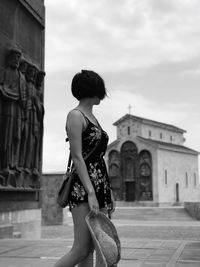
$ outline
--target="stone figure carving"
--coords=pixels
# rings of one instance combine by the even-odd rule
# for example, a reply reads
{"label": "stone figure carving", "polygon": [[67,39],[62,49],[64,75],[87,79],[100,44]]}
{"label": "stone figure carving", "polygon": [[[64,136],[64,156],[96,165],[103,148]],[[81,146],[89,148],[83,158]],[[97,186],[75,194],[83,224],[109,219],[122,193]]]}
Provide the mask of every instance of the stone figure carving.
{"label": "stone figure carving", "polygon": [[146,162],[146,163],[151,164],[151,160],[149,152],[145,151],[143,151],[140,153],[139,162],[141,164],[142,164]]}
{"label": "stone figure carving", "polygon": [[8,55],[6,62],[6,67],[0,77],[0,186],[29,187],[36,188],[40,187],[39,178],[41,162],[43,129],[43,122],[44,112],[43,101],[42,84],[45,76],[45,72],[38,69],[35,65],[31,64],[22,57],[22,53],[17,49],[10,49]]}
{"label": "stone figure carving", "polygon": [[0,142],[0,151],[1,173],[2,176],[5,177],[6,185],[11,185],[16,186],[16,175],[20,172],[19,165],[20,139],[20,133],[22,118],[22,114],[21,110],[25,104],[25,83],[22,78],[18,69],[21,56],[21,52],[17,49],[10,49],[8,55],[6,62],[6,68],[2,75],[1,80],[0,91],[1,105],[1,109]]}
{"label": "stone figure carving", "polygon": [[27,93],[27,101],[25,117],[25,128],[24,151],[23,164],[26,177],[24,182],[27,187],[34,187],[34,183],[31,178],[31,176],[33,168],[33,160],[34,140],[34,134],[33,136],[34,130],[34,112],[35,114],[34,107],[34,100],[36,93],[35,82],[37,71],[37,70],[36,66],[32,64],[28,64],[27,69],[25,74],[27,83],[26,89]]}
{"label": "stone figure carving", "polygon": [[21,131],[21,135],[20,152],[19,161],[19,165],[21,169],[22,174],[24,170],[25,161],[26,145],[28,133],[27,134],[28,130],[27,123],[26,124],[27,117],[26,119],[27,113],[26,111],[27,107],[27,89],[26,80],[26,76],[25,76],[27,68],[29,63],[25,59],[21,59],[19,67],[20,72],[22,77],[25,82],[25,106],[23,110],[22,111],[22,118]]}
{"label": "stone figure carving", "polygon": [[25,74],[29,63],[28,62],[28,61],[23,58],[20,60],[19,69],[22,75],[23,73],[24,76],[25,78]]}
{"label": "stone figure carving", "polygon": [[119,174],[119,166],[118,165],[113,163],[113,164],[110,165],[109,170],[109,176],[112,177],[117,177]]}
{"label": "stone figure carving", "polygon": [[33,159],[33,178],[37,180],[37,176],[39,175],[41,159],[42,152],[41,150],[42,146],[43,128],[43,127],[44,108],[43,103],[42,84],[45,76],[45,72],[40,70],[37,74],[36,79],[36,89],[34,97],[34,103],[33,101],[34,109],[33,107],[34,113],[34,119],[33,140],[34,144]]}
{"label": "stone figure carving", "polygon": [[119,156],[120,158],[119,153],[120,152],[113,150],[109,153],[109,163],[111,163],[115,162],[119,164]]}

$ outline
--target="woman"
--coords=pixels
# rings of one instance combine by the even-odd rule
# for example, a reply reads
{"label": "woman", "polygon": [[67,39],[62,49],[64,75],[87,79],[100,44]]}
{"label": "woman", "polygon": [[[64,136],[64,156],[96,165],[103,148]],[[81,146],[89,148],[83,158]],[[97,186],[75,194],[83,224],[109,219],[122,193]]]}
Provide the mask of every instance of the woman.
{"label": "woman", "polygon": [[70,149],[75,170],[70,193],[69,208],[72,214],[74,225],[74,243],[72,248],[69,253],[65,255],[56,263],[54,267],[72,267],[79,263],[78,267],[93,267],[93,253],[94,249],[92,239],[85,221],[85,218],[89,211],[95,216],[100,210],[106,212],[113,211],[114,201],[108,178],[106,167],[103,157],[107,148],[108,138],[107,134],[101,127],[93,114],[93,106],[100,104],[100,102],[106,95],[106,91],[103,79],[95,72],[86,70],[82,70],[81,73],[77,73],[73,78],[71,87],[73,96],[80,102],[77,107],[70,111],[67,117],[66,129],[70,144]]}

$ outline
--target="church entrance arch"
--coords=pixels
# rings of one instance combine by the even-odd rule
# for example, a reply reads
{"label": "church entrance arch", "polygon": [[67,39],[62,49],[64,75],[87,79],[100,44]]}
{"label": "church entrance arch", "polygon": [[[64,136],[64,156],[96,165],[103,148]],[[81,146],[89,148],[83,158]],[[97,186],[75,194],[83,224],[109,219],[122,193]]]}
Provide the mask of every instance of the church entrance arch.
{"label": "church entrance arch", "polygon": [[152,160],[150,152],[146,150],[142,150],[139,154],[139,182],[138,180],[139,186],[139,200],[142,201],[149,201],[153,200],[152,185]]}
{"label": "church entrance arch", "polygon": [[123,191],[124,199],[127,201],[133,201],[137,199],[137,170],[138,154],[138,150],[136,144],[131,141],[127,141],[122,145],[121,152],[121,171],[123,179]]}

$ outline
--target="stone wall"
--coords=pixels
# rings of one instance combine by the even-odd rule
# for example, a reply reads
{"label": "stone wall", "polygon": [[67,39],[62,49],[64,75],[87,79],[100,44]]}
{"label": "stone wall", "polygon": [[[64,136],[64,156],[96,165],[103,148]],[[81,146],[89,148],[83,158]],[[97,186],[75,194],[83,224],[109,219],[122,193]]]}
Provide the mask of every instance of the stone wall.
{"label": "stone wall", "polygon": [[[183,145],[184,141],[184,138],[182,133],[168,130],[166,129],[161,128],[157,126],[147,125],[145,124],[141,126],[142,130],[142,134],[141,136],[145,138],[150,138],[153,140],[161,141],[163,142],[176,144]],[[149,136],[149,131],[151,131],[151,136]]]}
{"label": "stone wall", "polygon": [[43,173],[41,183],[42,181],[42,224],[45,225],[56,225],[63,224],[64,220],[63,214],[63,210],[57,203],[57,193],[63,179],[63,174],[58,174],[52,173],[50,174],[44,174]]}
{"label": "stone wall", "polygon": [[[159,190],[159,202],[163,203],[167,202],[172,203],[176,203],[176,184],[180,185],[179,186],[179,200],[182,204],[188,201],[193,201],[195,202],[200,200],[199,172],[198,169],[198,157],[195,155],[183,153],[179,153],[165,150],[158,150],[158,168]],[[165,169],[167,172],[167,182],[166,184],[165,177]],[[196,185],[194,179],[194,175],[196,172]],[[186,172],[187,176],[188,183],[186,185]]]}
{"label": "stone wall", "polygon": [[[20,210],[10,211],[0,212],[0,223],[1,225],[5,225],[4,229],[8,229],[8,225],[11,230],[9,235],[3,237],[7,237],[11,238],[15,237],[18,237],[28,239],[37,239],[41,238],[41,209],[32,209],[28,210]],[[2,235],[4,234],[3,232]]]}
{"label": "stone wall", "polygon": [[0,3],[0,65],[2,69],[5,64],[5,54],[8,48],[14,46],[19,48],[23,53],[25,58],[35,64],[42,69],[44,68],[44,38],[45,16],[44,0],[5,0],[1,0]]}

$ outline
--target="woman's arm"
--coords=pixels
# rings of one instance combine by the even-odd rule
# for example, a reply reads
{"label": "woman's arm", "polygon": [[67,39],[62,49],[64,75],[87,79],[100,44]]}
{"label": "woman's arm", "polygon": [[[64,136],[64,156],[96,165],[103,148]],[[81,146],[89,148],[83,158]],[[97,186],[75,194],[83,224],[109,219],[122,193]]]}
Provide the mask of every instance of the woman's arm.
{"label": "woman's arm", "polygon": [[81,113],[78,111],[74,110],[70,112],[69,113],[67,118],[66,129],[69,140],[71,153],[73,162],[77,173],[85,189],[88,194],[88,202],[91,210],[97,213],[99,209],[98,201],[97,201],[95,192],[93,186],[89,177],[86,165],[82,155],[82,132],[83,130],[86,126],[86,122],[83,117]]}

